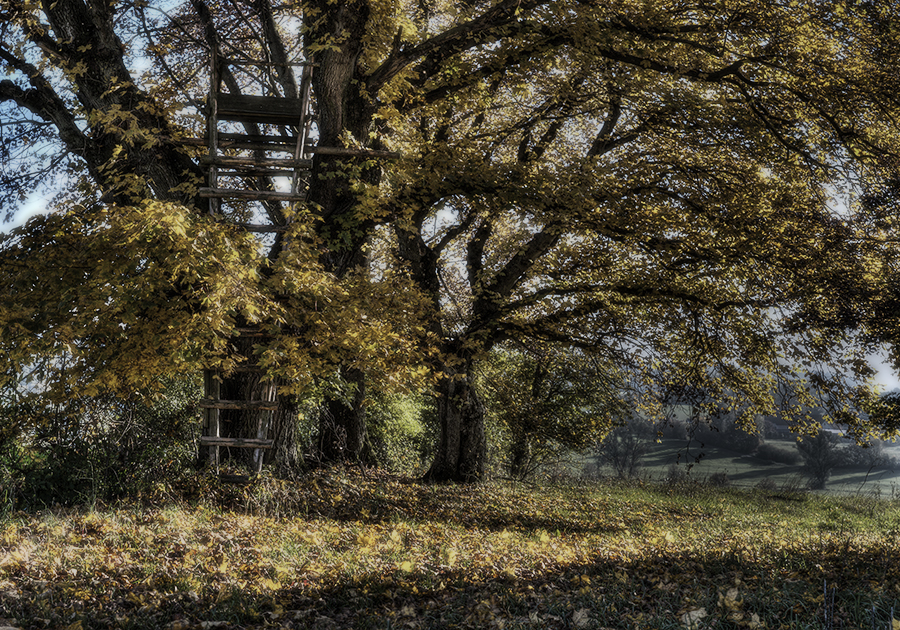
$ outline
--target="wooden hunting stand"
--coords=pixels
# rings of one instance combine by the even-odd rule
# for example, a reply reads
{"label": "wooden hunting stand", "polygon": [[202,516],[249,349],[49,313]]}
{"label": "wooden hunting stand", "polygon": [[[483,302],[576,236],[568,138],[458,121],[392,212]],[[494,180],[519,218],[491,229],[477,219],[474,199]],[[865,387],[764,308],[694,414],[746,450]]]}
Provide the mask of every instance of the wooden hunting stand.
{"label": "wooden hunting stand", "polygon": [[[282,212],[283,205],[305,202],[315,154],[353,158],[399,158],[394,152],[357,148],[312,146],[310,138],[313,121],[311,87],[315,64],[309,61],[282,63],[227,59],[215,48],[210,55],[210,87],[207,99],[207,137],[185,139],[184,144],[207,147],[202,162],[208,169],[207,185],[199,190],[199,197],[209,199],[209,212],[218,220],[255,233],[282,233],[287,230],[291,214]],[[259,473],[263,463],[263,450],[275,447],[268,434],[277,407],[275,386],[251,360],[235,371],[251,373],[243,391],[223,391],[224,384],[234,381],[213,370],[204,370],[204,396],[199,405],[204,411],[201,447],[209,447],[209,462],[218,468],[221,448],[253,449],[252,468]],[[267,336],[259,328],[237,327],[230,340],[244,357],[251,358],[254,342]],[[292,72],[300,67],[300,82],[275,80],[275,74]],[[268,224],[255,221],[253,216],[263,208],[271,219]],[[245,481],[250,478],[231,476],[227,481]],[[272,90],[286,90],[297,94],[272,94]],[[275,186],[290,177],[290,186]]]}
{"label": "wooden hunting stand", "polygon": [[[211,198],[211,213],[218,213],[223,198],[263,201],[278,201],[293,202],[305,200],[306,196],[300,189],[301,178],[311,170],[310,148],[308,144],[310,129],[313,119],[310,104],[313,63],[301,62],[285,64],[290,67],[299,66],[302,70],[298,96],[280,96],[235,94],[221,91],[222,77],[233,66],[252,66],[263,68],[283,64],[233,61],[222,58],[215,49],[211,54],[210,71],[211,82],[207,105],[207,130],[208,154],[203,161],[208,167],[208,186],[199,190],[200,197]],[[291,191],[279,191],[258,186],[260,182],[271,183],[271,177],[291,176]],[[247,187],[220,187],[221,176],[230,176],[251,185]],[[239,123],[224,131],[219,126],[223,123]],[[260,81],[260,90],[265,89],[265,83]]]}
{"label": "wooden hunting stand", "polygon": [[[207,101],[207,154],[202,161],[208,168],[207,186],[199,190],[199,196],[210,199],[210,214],[248,231],[260,233],[285,231],[288,226],[237,222],[224,211],[223,204],[258,202],[265,204],[294,203],[306,200],[305,182],[312,165],[309,137],[312,120],[310,97],[313,64],[306,62],[283,64],[228,60],[213,49],[210,62],[210,89]],[[198,405],[204,411],[201,447],[209,447],[209,464],[219,469],[221,449],[253,449],[250,468],[257,474],[263,466],[263,451],[275,445],[268,435],[277,406],[275,384],[265,378],[262,370],[251,363],[236,367],[237,372],[250,373],[244,391],[223,393],[223,375],[214,370],[204,370],[204,397]],[[302,67],[298,96],[266,95],[266,70],[278,65],[282,71],[292,71],[293,67]],[[228,85],[237,85],[231,69],[248,67],[261,79],[255,83],[259,94],[221,92],[224,76],[229,75]],[[244,356],[252,356],[252,345],[267,336],[258,328],[237,327],[232,338]],[[290,191],[275,190],[274,181],[290,177]],[[223,476],[224,481],[247,482],[249,476]],[[231,185],[221,185],[224,179]]]}

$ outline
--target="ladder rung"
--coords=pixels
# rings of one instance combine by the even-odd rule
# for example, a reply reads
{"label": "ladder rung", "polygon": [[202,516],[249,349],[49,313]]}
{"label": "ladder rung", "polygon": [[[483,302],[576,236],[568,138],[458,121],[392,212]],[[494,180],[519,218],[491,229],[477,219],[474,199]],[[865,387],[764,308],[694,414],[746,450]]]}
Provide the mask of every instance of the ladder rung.
{"label": "ladder rung", "polygon": [[200,437],[200,445],[204,447],[211,446],[216,446],[238,448],[271,449],[274,444],[274,440],[243,438],[230,438],[207,436]]}
{"label": "ladder rung", "polygon": [[[218,178],[237,177],[292,177],[298,170],[287,168],[261,168],[249,166],[231,166],[223,167],[218,172]],[[305,177],[302,181],[306,182]]]}
{"label": "ladder rung", "polygon": [[312,160],[297,160],[290,158],[255,158],[251,156],[243,157],[220,157],[212,158],[206,156],[201,158],[201,163],[232,168],[239,168],[243,167],[252,168],[264,168],[268,167],[279,168],[290,168],[300,170],[307,170],[312,168]]}
{"label": "ladder rung", "polygon": [[[306,146],[304,152],[314,154],[340,156],[351,156],[394,159],[402,157],[399,152],[369,149],[359,149],[339,147]],[[251,138],[261,137],[270,138],[280,138],[280,136],[242,136],[238,134],[219,134],[218,138],[225,141],[219,147],[220,149],[235,148],[240,148],[227,142],[234,141],[241,142],[236,139],[242,137]],[[208,140],[204,138],[178,138],[177,142],[184,145],[203,147],[208,146]],[[289,146],[296,146],[296,137],[287,136],[285,144]],[[275,150],[282,150],[264,146],[245,148],[255,148]],[[263,144],[282,144],[273,140]]]}
{"label": "ladder rung", "polygon": [[198,403],[198,407],[202,408],[211,409],[244,410],[277,410],[278,406],[277,402],[273,401],[250,401],[228,400],[201,399]]}
{"label": "ladder rung", "polygon": [[286,232],[288,228],[287,226],[273,226],[267,225],[247,224],[235,223],[234,225],[243,229],[249,232],[262,233],[275,233]]}
{"label": "ladder rung", "polygon": [[308,198],[306,194],[295,194],[287,192],[244,190],[238,189],[200,188],[197,195],[202,198],[222,198],[227,197],[254,200],[293,201],[304,201]]}
{"label": "ladder rung", "polygon": [[[293,153],[295,151],[296,143],[287,144],[273,143],[266,143],[239,141],[227,141],[218,143],[218,151],[233,150],[247,150],[269,152]],[[311,153],[308,149],[303,153]]]}
{"label": "ladder rung", "polygon": [[[289,147],[293,147],[297,145],[298,136],[289,136],[265,134],[245,134],[220,132],[217,136],[221,148],[229,146],[229,142],[245,142],[268,145],[275,144],[280,144]],[[207,144],[207,139],[201,139],[203,145]]]}

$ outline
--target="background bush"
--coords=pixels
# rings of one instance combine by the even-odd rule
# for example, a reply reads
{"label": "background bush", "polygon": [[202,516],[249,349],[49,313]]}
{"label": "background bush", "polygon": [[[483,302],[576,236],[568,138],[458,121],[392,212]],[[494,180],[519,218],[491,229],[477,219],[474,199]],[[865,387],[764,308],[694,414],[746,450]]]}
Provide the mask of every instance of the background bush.
{"label": "background bush", "polygon": [[197,378],[167,382],[162,393],[152,398],[72,397],[62,404],[43,404],[39,396],[25,396],[0,408],[0,416],[6,429],[0,439],[0,469],[7,481],[0,497],[10,507],[89,503],[141,496],[175,481],[196,462],[199,433],[198,415],[194,406],[201,393]]}
{"label": "background bush", "polygon": [[829,478],[833,469],[843,461],[842,449],[838,446],[839,437],[821,429],[815,437],[805,437],[797,442],[797,447],[803,460],[803,472],[809,476],[809,489],[823,489]]}
{"label": "background bush", "polygon": [[430,399],[425,396],[412,394],[376,394],[366,412],[371,445],[375,461],[381,466],[393,472],[411,474],[420,473],[426,462],[430,461],[433,440],[428,417],[432,407]]}
{"label": "background bush", "polygon": [[623,425],[616,428],[608,434],[598,446],[596,457],[597,464],[611,467],[618,478],[632,478],[637,477],[640,471],[643,459],[646,454],[655,435],[655,430],[652,424],[639,418],[631,418]]}
{"label": "background bush", "polygon": [[798,465],[801,461],[801,456],[794,446],[786,448],[770,443],[764,442],[757,447],[756,454],[758,458],[786,465]]}
{"label": "background bush", "polygon": [[896,468],[898,464],[897,460],[886,453],[884,447],[883,442],[878,441],[874,441],[865,446],[854,443],[850,443],[844,448],[842,453],[843,457],[839,465],[869,468]]}

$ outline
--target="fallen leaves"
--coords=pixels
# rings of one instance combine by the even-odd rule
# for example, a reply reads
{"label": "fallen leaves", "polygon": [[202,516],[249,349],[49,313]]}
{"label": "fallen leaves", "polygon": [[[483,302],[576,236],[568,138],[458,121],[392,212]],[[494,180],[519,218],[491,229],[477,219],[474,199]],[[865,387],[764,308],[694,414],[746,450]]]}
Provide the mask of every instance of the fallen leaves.
{"label": "fallen leaves", "polygon": [[[655,496],[615,498],[607,491],[583,490],[569,503],[547,489],[527,493],[514,488],[508,499],[494,485],[461,490],[363,481],[354,489],[342,486],[341,494],[363,498],[368,517],[324,516],[272,519],[260,516],[184,508],[31,515],[0,526],[0,604],[15,612],[6,625],[19,628],[21,619],[45,619],[40,628],[100,628],[126,625],[190,630],[232,627],[224,619],[239,620],[246,627],[292,623],[293,627],[348,628],[358,625],[418,628],[455,626],[465,628],[598,628],[616,618],[639,628],[675,624],[693,630],[717,624],[758,630],[787,613],[809,617],[821,610],[820,585],[804,567],[819,565],[840,577],[841,588],[874,594],[873,581],[888,600],[900,587],[900,567],[880,559],[897,557],[898,540],[876,530],[839,539],[788,515],[778,527],[757,525],[746,513],[745,498],[732,509],[717,499],[718,520],[708,519],[705,508]],[[640,510],[651,522],[623,530],[624,506]],[[388,518],[377,518],[387,500],[397,510]],[[459,497],[458,514],[446,507]],[[334,485],[322,484],[331,498]],[[437,515],[426,514],[436,504]]]}
{"label": "fallen leaves", "polygon": [[690,610],[682,614],[680,618],[681,623],[689,630],[696,630],[702,627],[701,622],[709,616],[705,608],[699,608]]}

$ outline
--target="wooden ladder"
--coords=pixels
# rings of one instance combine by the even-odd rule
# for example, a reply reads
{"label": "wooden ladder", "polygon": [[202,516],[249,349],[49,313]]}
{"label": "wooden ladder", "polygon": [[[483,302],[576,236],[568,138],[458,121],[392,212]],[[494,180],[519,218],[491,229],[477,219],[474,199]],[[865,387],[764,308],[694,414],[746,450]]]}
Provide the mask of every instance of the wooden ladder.
{"label": "wooden ladder", "polygon": [[[274,441],[268,437],[274,414],[278,407],[274,385],[265,381],[260,389],[268,393],[269,400],[233,400],[221,398],[221,373],[207,368],[204,372],[204,396],[197,405],[204,411],[203,431],[200,440],[200,448],[209,448],[208,455],[209,464],[219,470],[221,448],[253,449],[252,460],[252,472],[257,475],[262,469],[264,457],[263,451],[274,447]],[[251,413],[255,424],[255,437],[222,437],[222,428],[231,421],[222,417],[225,411],[242,411]],[[230,475],[220,475],[221,480],[239,483],[250,481],[250,476]],[[235,331],[244,336],[264,336],[261,332],[255,329],[239,328]],[[238,367],[235,372],[240,372],[262,374],[262,369],[251,365]]]}
{"label": "wooden ladder", "polygon": [[[300,189],[302,175],[310,171],[312,166],[309,136],[313,118],[310,101],[313,64],[309,62],[296,62],[287,65],[302,67],[299,98],[279,96],[235,94],[221,91],[221,63],[232,66],[264,66],[281,64],[233,61],[221,58],[217,50],[212,50],[210,65],[210,90],[207,102],[207,132],[208,154],[202,161],[208,168],[208,186],[199,189],[199,197],[211,198],[210,213],[218,214],[221,200],[226,198],[247,200],[297,202],[305,200],[306,196]],[[291,176],[291,191],[261,190],[253,188],[228,188],[220,186],[220,177],[232,176],[241,178]],[[288,130],[288,135],[224,132],[220,130],[220,122],[232,122]],[[255,232],[283,231],[284,226],[248,226]],[[273,152],[282,155],[289,153],[293,157],[269,157]]]}

